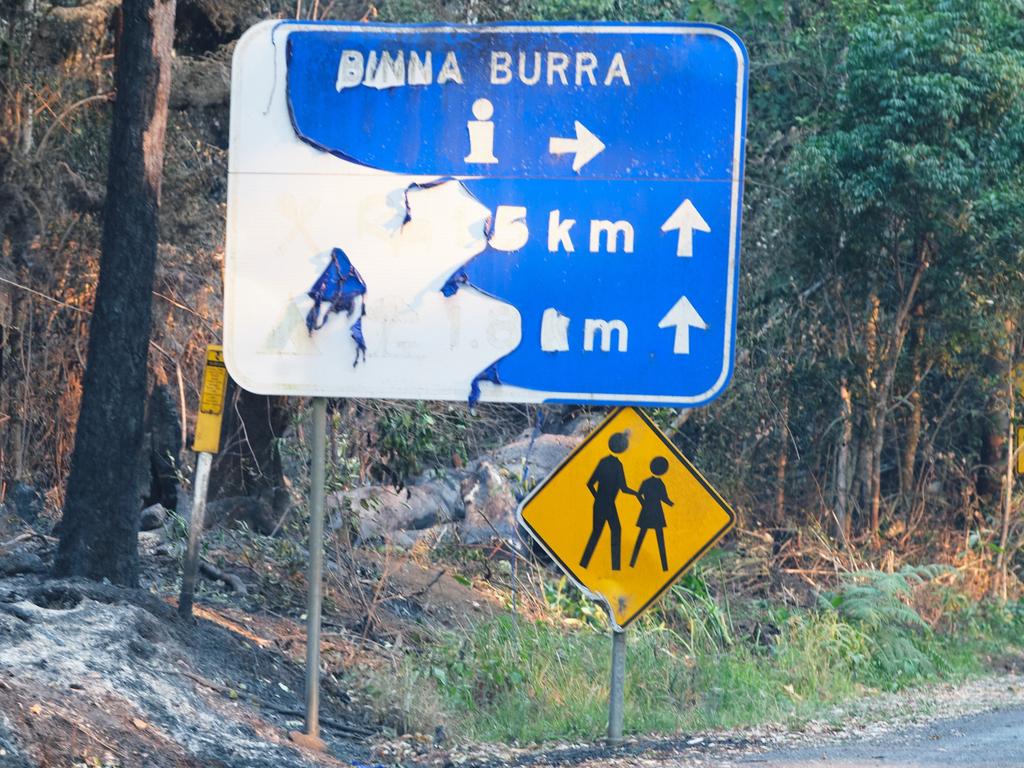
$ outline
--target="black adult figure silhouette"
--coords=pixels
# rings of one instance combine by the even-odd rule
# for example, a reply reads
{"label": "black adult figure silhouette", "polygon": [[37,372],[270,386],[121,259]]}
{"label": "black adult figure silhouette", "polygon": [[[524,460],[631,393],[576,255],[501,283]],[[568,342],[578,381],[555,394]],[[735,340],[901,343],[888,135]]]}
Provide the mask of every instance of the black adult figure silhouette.
{"label": "black adult figure silhouette", "polygon": [[673,502],[668,498],[665,486],[660,476],[665,474],[670,466],[664,457],[655,457],[649,465],[653,475],[642,482],[637,492],[641,503],[641,510],[637,522],[640,531],[630,561],[630,568],[635,567],[639,552],[647,531],[653,529],[656,535],[663,572],[668,570],[667,556],[663,530],[666,524],[662,503],[673,506]]}
{"label": "black adult figure silhouette", "polygon": [[[622,463],[615,455],[608,455],[601,459],[587,483],[588,488],[594,497],[592,531],[579,565],[584,568],[588,567],[605,525],[609,527],[611,542],[611,569],[616,571],[621,569],[621,527],[616,506],[616,497],[620,491],[636,496],[637,492],[631,489],[627,485]],[[613,454],[620,454],[629,448],[628,433],[614,433],[609,440],[609,447]]]}

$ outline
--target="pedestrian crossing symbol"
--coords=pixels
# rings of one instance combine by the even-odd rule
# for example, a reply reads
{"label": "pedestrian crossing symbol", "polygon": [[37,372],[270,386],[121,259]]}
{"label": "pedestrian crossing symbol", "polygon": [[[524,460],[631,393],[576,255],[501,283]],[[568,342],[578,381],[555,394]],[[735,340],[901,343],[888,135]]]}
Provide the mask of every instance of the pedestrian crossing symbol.
{"label": "pedestrian crossing symbol", "polygon": [[606,604],[613,624],[621,630],[651,605],[731,528],[736,517],[727,502],[641,410],[619,407],[522,502],[519,509],[519,521],[586,594]]}

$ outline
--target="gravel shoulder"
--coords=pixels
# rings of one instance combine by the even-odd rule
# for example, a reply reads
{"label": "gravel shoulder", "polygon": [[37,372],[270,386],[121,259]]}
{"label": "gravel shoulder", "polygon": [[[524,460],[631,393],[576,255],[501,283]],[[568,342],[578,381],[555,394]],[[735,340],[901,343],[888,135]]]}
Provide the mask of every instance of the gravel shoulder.
{"label": "gravel shoulder", "polygon": [[665,768],[750,768],[761,765],[776,768],[845,768],[892,765],[902,768],[933,766],[1004,768],[1024,766],[1024,674],[1006,673],[955,683],[928,685],[895,693],[883,693],[848,702],[818,719],[795,726],[777,723],[730,731],[680,735],[670,738],[633,738],[617,750],[597,745],[573,744],[548,745],[544,750],[514,750],[501,747],[478,748],[451,755],[456,765],[479,766],[577,766],[584,768],[654,767]]}
{"label": "gravel shoulder", "polygon": [[963,768],[981,766],[988,768],[1019,768],[1024,762],[1024,708],[1004,709],[952,719],[944,719],[870,740],[790,750],[776,751],[746,757],[737,761],[736,766],[770,766],[777,768],[855,768],[867,765],[891,766],[903,768]]}

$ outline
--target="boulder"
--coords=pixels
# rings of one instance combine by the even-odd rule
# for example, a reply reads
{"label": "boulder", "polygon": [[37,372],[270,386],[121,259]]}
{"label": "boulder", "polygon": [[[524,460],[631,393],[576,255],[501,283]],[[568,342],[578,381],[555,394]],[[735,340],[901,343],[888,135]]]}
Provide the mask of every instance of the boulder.
{"label": "boulder", "polygon": [[180,55],[175,57],[172,69],[172,87],[169,98],[169,106],[174,109],[214,107],[228,104],[230,89],[230,48],[218,55],[192,56]]}
{"label": "boulder", "polygon": [[48,570],[41,558],[36,553],[25,551],[19,551],[0,557],[0,575],[5,577],[29,573],[39,574],[44,573]]}
{"label": "boulder", "polygon": [[428,480],[399,490],[393,486],[372,486],[331,494],[327,500],[327,510],[330,517],[329,526],[333,531],[350,524],[359,539],[366,540],[401,531],[420,531],[461,519],[464,514],[458,483],[461,476],[458,472],[446,477]]}
{"label": "boulder", "polygon": [[168,513],[165,507],[161,503],[156,503],[142,510],[140,517],[140,531],[152,531],[160,528],[167,522]]}
{"label": "boulder", "polygon": [[16,482],[7,495],[5,507],[26,522],[33,523],[43,513],[45,504],[43,493],[33,486],[23,482]]}
{"label": "boulder", "polygon": [[277,522],[272,507],[265,500],[242,496],[237,496],[220,499],[210,502],[206,506],[204,524],[205,529],[217,526],[231,526],[241,522],[257,533],[268,535],[272,533]]}
{"label": "boulder", "polygon": [[466,544],[483,544],[499,538],[516,545],[519,541],[516,513],[518,501],[507,475],[489,461],[480,461],[476,466],[475,471],[462,482],[461,491],[466,516],[459,526],[460,539]]}
{"label": "boulder", "polygon": [[357,538],[363,540],[384,537],[394,546],[407,547],[430,537],[436,531],[437,537],[453,533],[466,544],[479,544],[501,539],[517,547],[521,545],[516,516],[517,504],[536,483],[548,476],[583,439],[579,436],[535,433],[528,429],[514,441],[490,453],[462,470],[449,470],[443,477],[427,472],[406,488],[398,489],[392,486],[370,486],[332,494],[326,500],[331,530],[337,530],[348,524]]}
{"label": "boulder", "polygon": [[532,430],[522,434],[514,441],[494,451],[489,460],[507,472],[521,487],[516,491],[523,496],[527,490],[548,476],[574,448],[582,442],[582,436],[571,435],[539,434],[534,440]]}
{"label": "boulder", "polygon": [[594,413],[584,413],[575,416],[562,427],[561,432],[566,435],[575,437],[580,440],[584,438],[596,429],[604,420],[607,416],[607,412],[596,412]]}

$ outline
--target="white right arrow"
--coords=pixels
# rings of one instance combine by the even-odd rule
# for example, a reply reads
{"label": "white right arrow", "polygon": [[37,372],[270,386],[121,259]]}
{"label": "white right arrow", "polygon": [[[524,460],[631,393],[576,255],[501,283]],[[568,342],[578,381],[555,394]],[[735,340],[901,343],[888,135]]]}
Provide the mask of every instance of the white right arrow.
{"label": "white right arrow", "polygon": [[705,331],[708,326],[686,297],[682,296],[659,323],[659,328],[666,328],[675,327],[674,354],[689,354],[689,338],[690,328],[698,328]]}
{"label": "white right arrow", "polygon": [[677,256],[684,257],[693,257],[693,230],[708,233],[712,231],[710,227],[689,199],[685,199],[681,205],[675,210],[661,227],[662,232],[678,230]]}
{"label": "white right arrow", "polygon": [[574,121],[576,138],[550,137],[549,142],[549,153],[556,155],[575,153],[572,168],[577,173],[587,163],[606,148],[605,144],[579,121]]}

